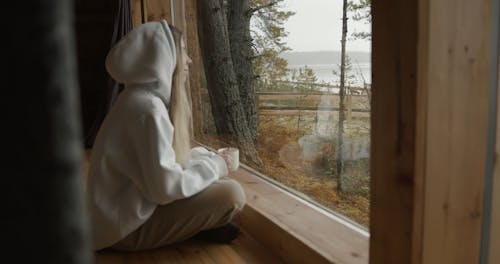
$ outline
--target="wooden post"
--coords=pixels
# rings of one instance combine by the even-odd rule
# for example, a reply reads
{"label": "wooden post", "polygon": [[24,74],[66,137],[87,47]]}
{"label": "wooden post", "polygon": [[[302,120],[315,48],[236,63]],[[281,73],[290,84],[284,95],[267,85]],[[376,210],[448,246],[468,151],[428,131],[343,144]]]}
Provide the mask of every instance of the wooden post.
{"label": "wooden post", "polygon": [[490,76],[492,0],[447,0],[439,1],[423,0],[399,1],[373,1],[373,66],[372,147],[371,220],[370,263],[475,263],[479,262],[482,215],[482,208],[488,124],[488,93]]}
{"label": "wooden post", "polygon": [[412,232],[414,197],[415,167],[416,90],[417,58],[417,26],[418,0],[400,1],[396,0],[372,1],[373,23],[372,62],[373,82],[371,132],[371,163],[370,254],[370,263],[374,264],[391,263],[411,263]]}
{"label": "wooden post", "polygon": [[426,98],[421,98],[428,107],[417,111],[425,112],[426,118],[426,142],[417,142],[417,146],[422,146],[425,162],[424,197],[423,204],[422,263],[476,263],[479,259],[482,219],[483,213],[482,209],[486,155],[488,120],[488,104],[490,73],[492,22],[492,0],[454,0],[436,1],[426,0],[428,10],[421,10],[419,19],[428,19],[429,27],[420,29],[420,35],[426,35],[427,53],[423,54],[422,69],[425,73],[426,79],[418,77],[421,89],[426,89]]}

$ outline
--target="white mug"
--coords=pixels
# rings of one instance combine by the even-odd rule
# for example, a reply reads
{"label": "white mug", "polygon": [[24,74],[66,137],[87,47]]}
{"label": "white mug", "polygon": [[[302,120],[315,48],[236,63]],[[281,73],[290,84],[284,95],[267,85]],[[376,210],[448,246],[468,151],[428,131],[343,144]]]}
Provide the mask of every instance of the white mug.
{"label": "white mug", "polygon": [[235,171],[238,169],[239,165],[239,149],[233,147],[229,147],[227,148],[221,148],[217,150],[218,153],[222,155],[227,155],[231,157],[232,162],[231,167],[229,167],[227,168],[231,171]]}

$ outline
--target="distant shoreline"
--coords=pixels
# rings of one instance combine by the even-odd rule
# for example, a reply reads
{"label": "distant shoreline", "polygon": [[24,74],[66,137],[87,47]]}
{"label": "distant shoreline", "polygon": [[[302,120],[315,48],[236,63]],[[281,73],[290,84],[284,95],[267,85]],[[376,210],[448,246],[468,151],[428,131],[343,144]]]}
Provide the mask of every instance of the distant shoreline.
{"label": "distant shoreline", "polygon": [[[342,51],[338,50],[323,50],[305,51],[295,50],[291,50],[285,53],[302,53],[319,52],[334,52],[339,53]],[[361,53],[371,53],[370,51],[354,50],[349,50],[348,53],[350,52]]]}
{"label": "distant shoreline", "polygon": [[[341,51],[294,51],[292,52],[285,52],[280,55],[283,59],[287,60],[289,65],[302,65],[335,64],[339,64],[341,60]],[[350,51],[346,53],[350,58],[352,63],[371,63],[371,52],[354,51]]]}

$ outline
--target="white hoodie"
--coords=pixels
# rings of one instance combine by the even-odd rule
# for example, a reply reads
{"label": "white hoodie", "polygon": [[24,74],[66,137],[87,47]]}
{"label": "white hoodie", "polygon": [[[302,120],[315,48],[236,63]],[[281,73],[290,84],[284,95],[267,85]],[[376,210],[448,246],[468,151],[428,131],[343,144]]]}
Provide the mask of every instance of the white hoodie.
{"label": "white hoodie", "polygon": [[87,186],[87,202],[90,214],[92,235],[94,249],[100,249],[113,245],[141,226],[153,213],[157,205],[164,205],[176,200],[189,197],[199,192],[218,179],[228,174],[225,161],[219,156],[201,147],[192,149],[190,158],[185,168],[177,163],[172,145],[174,129],[167,111],[170,96],[172,75],[175,67],[175,50],[173,37],[165,21],[143,24],[132,31],[111,49],[106,59],[106,67],[111,76],[118,82],[125,84],[125,88],[106,117],[97,135],[92,151]]}

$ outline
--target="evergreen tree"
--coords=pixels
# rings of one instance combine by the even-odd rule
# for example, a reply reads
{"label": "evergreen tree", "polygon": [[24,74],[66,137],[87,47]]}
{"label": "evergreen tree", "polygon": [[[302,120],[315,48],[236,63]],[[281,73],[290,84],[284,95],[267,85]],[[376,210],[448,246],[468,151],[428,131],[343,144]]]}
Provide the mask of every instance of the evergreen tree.
{"label": "evergreen tree", "polygon": [[297,69],[299,70],[295,69],[291,70],[292,72],[290,79],[293,83],[296,83],[292,86],[294,91],[305,92],[315,91],[316,86],[315,85],[318,81],[317,77],[314,73],[312,69],[305,65],[304,67]]}
{"label": "evergreen tree", "polygon": [[[349,1],[347,6],[348,10],[353,14],[351,18],[355,21],[361,21],[367,24],[371,24],[372,20],[371,9],[371,0],[352,0],[354,1]],[[360,39],[371,40],[371,32],[353,32],[352,35],[354,39]]]}
{"label": "evergreen tree", "polygon": [[252,0],[251,4],[254,14],[251,21],[252,25],[252,29],[251,33],[253,41],[254,59],[253,63],[254,67],[254,71],[258,78],[260,86],[271,87],[276,86],[274,81],[286,78],[287,74],[287,61],[279,56],[283,52],[291,49],[284,43],[284,39],[288,34],[284,27],[284,24],[288,18],[296,13],[284,10],[283,4],[284,0],[277,0],[273,1],[267,0]]}

